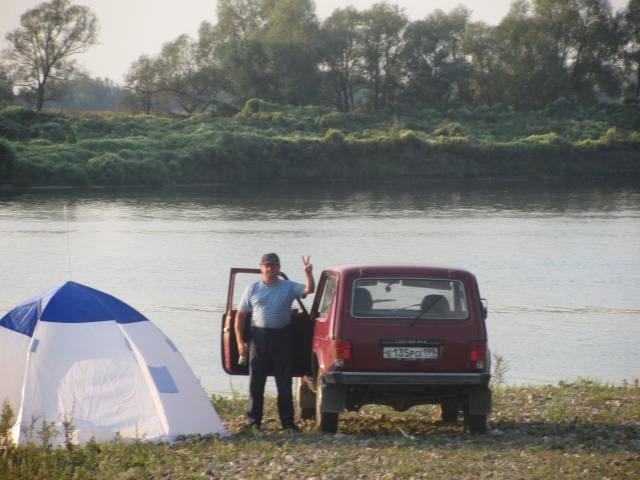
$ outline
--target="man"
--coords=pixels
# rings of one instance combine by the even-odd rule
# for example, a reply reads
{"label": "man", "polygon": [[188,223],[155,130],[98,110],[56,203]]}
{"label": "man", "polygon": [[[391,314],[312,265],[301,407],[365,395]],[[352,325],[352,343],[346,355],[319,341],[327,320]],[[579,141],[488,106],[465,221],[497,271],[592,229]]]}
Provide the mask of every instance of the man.
{"label": "man", "polygon": [[[302,259],[306,280],[305,285],[280,278],[280,260],[276,253],[267,253],[262,256],[260,264],[261,280],[253,283],[246,288],[241,298],[235,321],[235,330],[239,355],[243,357],[249,356],[250,389],[247,416],[250,426],[260,429],[263,413],[264,390],[268,371],[272,370],[275,378],[278,395],[278,411],[283,429],[297,430],[294,420],[294,413],[292,395],[292,374],[293,334],[291,324],[291,305],[294,299],[302,298],[316,289],[309,257]],[[248,352],[243,334],[246,317],[251,311],[251,344]]]}

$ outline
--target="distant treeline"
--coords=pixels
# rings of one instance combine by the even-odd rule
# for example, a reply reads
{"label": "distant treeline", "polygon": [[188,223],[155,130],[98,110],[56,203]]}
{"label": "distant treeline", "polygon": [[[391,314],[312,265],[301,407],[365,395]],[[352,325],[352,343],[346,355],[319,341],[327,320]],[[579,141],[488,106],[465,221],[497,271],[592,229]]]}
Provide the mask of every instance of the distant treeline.
{"label": "distant treeline", "polygon": [[539,111],[516,113],[502,106],[442,111],[427,109],[402,115],[345,113],[318,107],[283,107],[253,98],[235,116],[224,118],[207,113],[183,118],[147,115],[67,114],[41,112],[15,107],[0,110],[0,183],[17,186],[165,185],[205,183],[246,183],[260,181],[384,181],[404,179],[533,179],[556,180],[599,178],[640,178],[640,120],[636,108],[619,106],[578,107],[565,100],[560,100]]}
{"label": "distant treeline", "polygon": [[[626,8],[614,13],[608,0],[516,0],[498,26],[470,21],[471,12],[460,5],[447,13],[438,9],[424,19],[411,22],[401,8],[385,1],[360,12],[352,7],[339,8],[323,21],[318,20],[312,0],[218,0],[216,23],[202,22],[196,39],[183,35],[163,45],[158,55],[143,55],[129,67],[124,87],[117,87],[102,79],[85,79],[60,90],[62,96],[54,106],[68,110],[104,110],[106,105],[131,113],[181,112],[188,115],[217,109],[240,108],[251,97],[285,105],[317,105],[330,107],[339,112],[403,112],[428,108],[443,110],[505,104],[517,111],[539,110],[561,97],[581,106],[608,101],[638,103],[640,96],[640,0],[629,0]],[[97,102],[99,90],[109,102]]]}

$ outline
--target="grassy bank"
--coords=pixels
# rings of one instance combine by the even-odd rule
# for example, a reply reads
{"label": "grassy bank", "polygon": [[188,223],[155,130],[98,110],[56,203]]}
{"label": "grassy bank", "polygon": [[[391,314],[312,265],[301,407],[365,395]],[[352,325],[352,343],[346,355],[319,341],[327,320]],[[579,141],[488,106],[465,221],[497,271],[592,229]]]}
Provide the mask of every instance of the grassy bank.
{"label": "grassy bank", "polygon": [[631,479],[640,476],[640,388],[638,384],[614,386],[584,381],[556,386],[502,387],[495,390],[495,408],[490,420],[491,431],[488,435],[470,436],[461,426],[442,424],[436,407],[422,407],[399,413],[384,408],[368,407],[359,412],[343,415],[338,436],[315,433],[311,424],[302,424],[302,433],[284,433],[279,430],[273,398],[268,401],[265,427],[259,432],[242,432],[244,400],[214,397],[214,404],[232,434],[231,438],[185,441],[173,445],[127,444],[118,441],[79,448],[53,450],[40,447],[3,447],[0,462],[0,478],[5,479],[143,479],[245,478],[315,479],[449,478],[536,479],[548,478],[578,479]]}
{"label": "grassy bank", "polygon": [[243,183],[268,180],[295,181],[372,181],[410,178],[435,179],[530,179],[559,180],[587,178],[640,178],[640,114],[632,107],[601,106],[588,109],[577,109],[557,104],[542,111],[519,113],[500,107],[442,112],[427,110],[405,114],[342,114],[317,107],[285,107],[252,100],[234,117],[216,117],[206,114],[185,118],[133,115],[38,113],[13,107],[0,111],[0,184],[19,186],[162,185],[200,183]]}

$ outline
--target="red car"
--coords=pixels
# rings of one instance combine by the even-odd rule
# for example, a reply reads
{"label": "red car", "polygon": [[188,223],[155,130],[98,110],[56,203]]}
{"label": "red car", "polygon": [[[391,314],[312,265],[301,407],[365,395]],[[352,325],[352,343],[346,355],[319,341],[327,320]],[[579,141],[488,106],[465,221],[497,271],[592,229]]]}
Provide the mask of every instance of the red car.
{"label": "red car", "polygon": [[[338,426],[339,412],[356,411],[364,404],[384,404],[401,411],[420,404],[439,404],[445,422],[456,422],[461,412],[469,432],[482,434],[486,429],[486,419],[491,410],[490,361],[485,323],[486,309],[474,275],[464,270],[410,265],[349,265],[327,268],[321,275],[311,311],[307,312],[303,304],[291,310],[295,336],[294,373],[299,378],[296,401],[301,418],[314,418],[322,431],[336,433]],[[247,366],[239,366],[233,325],[237,299],[244,288],[236,288],[240,274],[249,274],[253,281],[260,272],[254,269],[232,269],[226,314],[222,326],[222,358],[225,371],[230,374],[248,374]]]}

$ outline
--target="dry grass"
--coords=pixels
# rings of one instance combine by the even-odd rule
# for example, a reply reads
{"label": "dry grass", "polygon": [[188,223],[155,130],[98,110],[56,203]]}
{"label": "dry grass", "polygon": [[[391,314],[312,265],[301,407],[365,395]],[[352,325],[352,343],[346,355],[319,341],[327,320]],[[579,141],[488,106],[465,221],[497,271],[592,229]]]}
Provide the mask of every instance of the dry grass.
{"label": "dry grass", "polygon": [[5,451],[0,464],[0,478],[183,479],[207,478],[280,479],[366,479],[402,478],[513,479],[570,478],[591,479],[627,479],[640,477],[640,387],[637,383],[617,386],[581,381],[557,386],[507,387],[495,389],[494,412],[490,418],[490,432],[486,435],[468,435],[462,426],[440,423],[438,408],[421,407],[400,413],[381,407],[366,407],[359,412],[342,415],[337,436],[316,433],[311,422],[301,423],[302,433],[280,432],[273,399],[269,399],[263,429],[257,432],[243,430],[244,399],[215,398],[214,403],[233,436],[225,439],[204,439],[181,442],[173,445],[127,444],[115,441],[108,444],[90,445],[69,451],[22,447]]}

